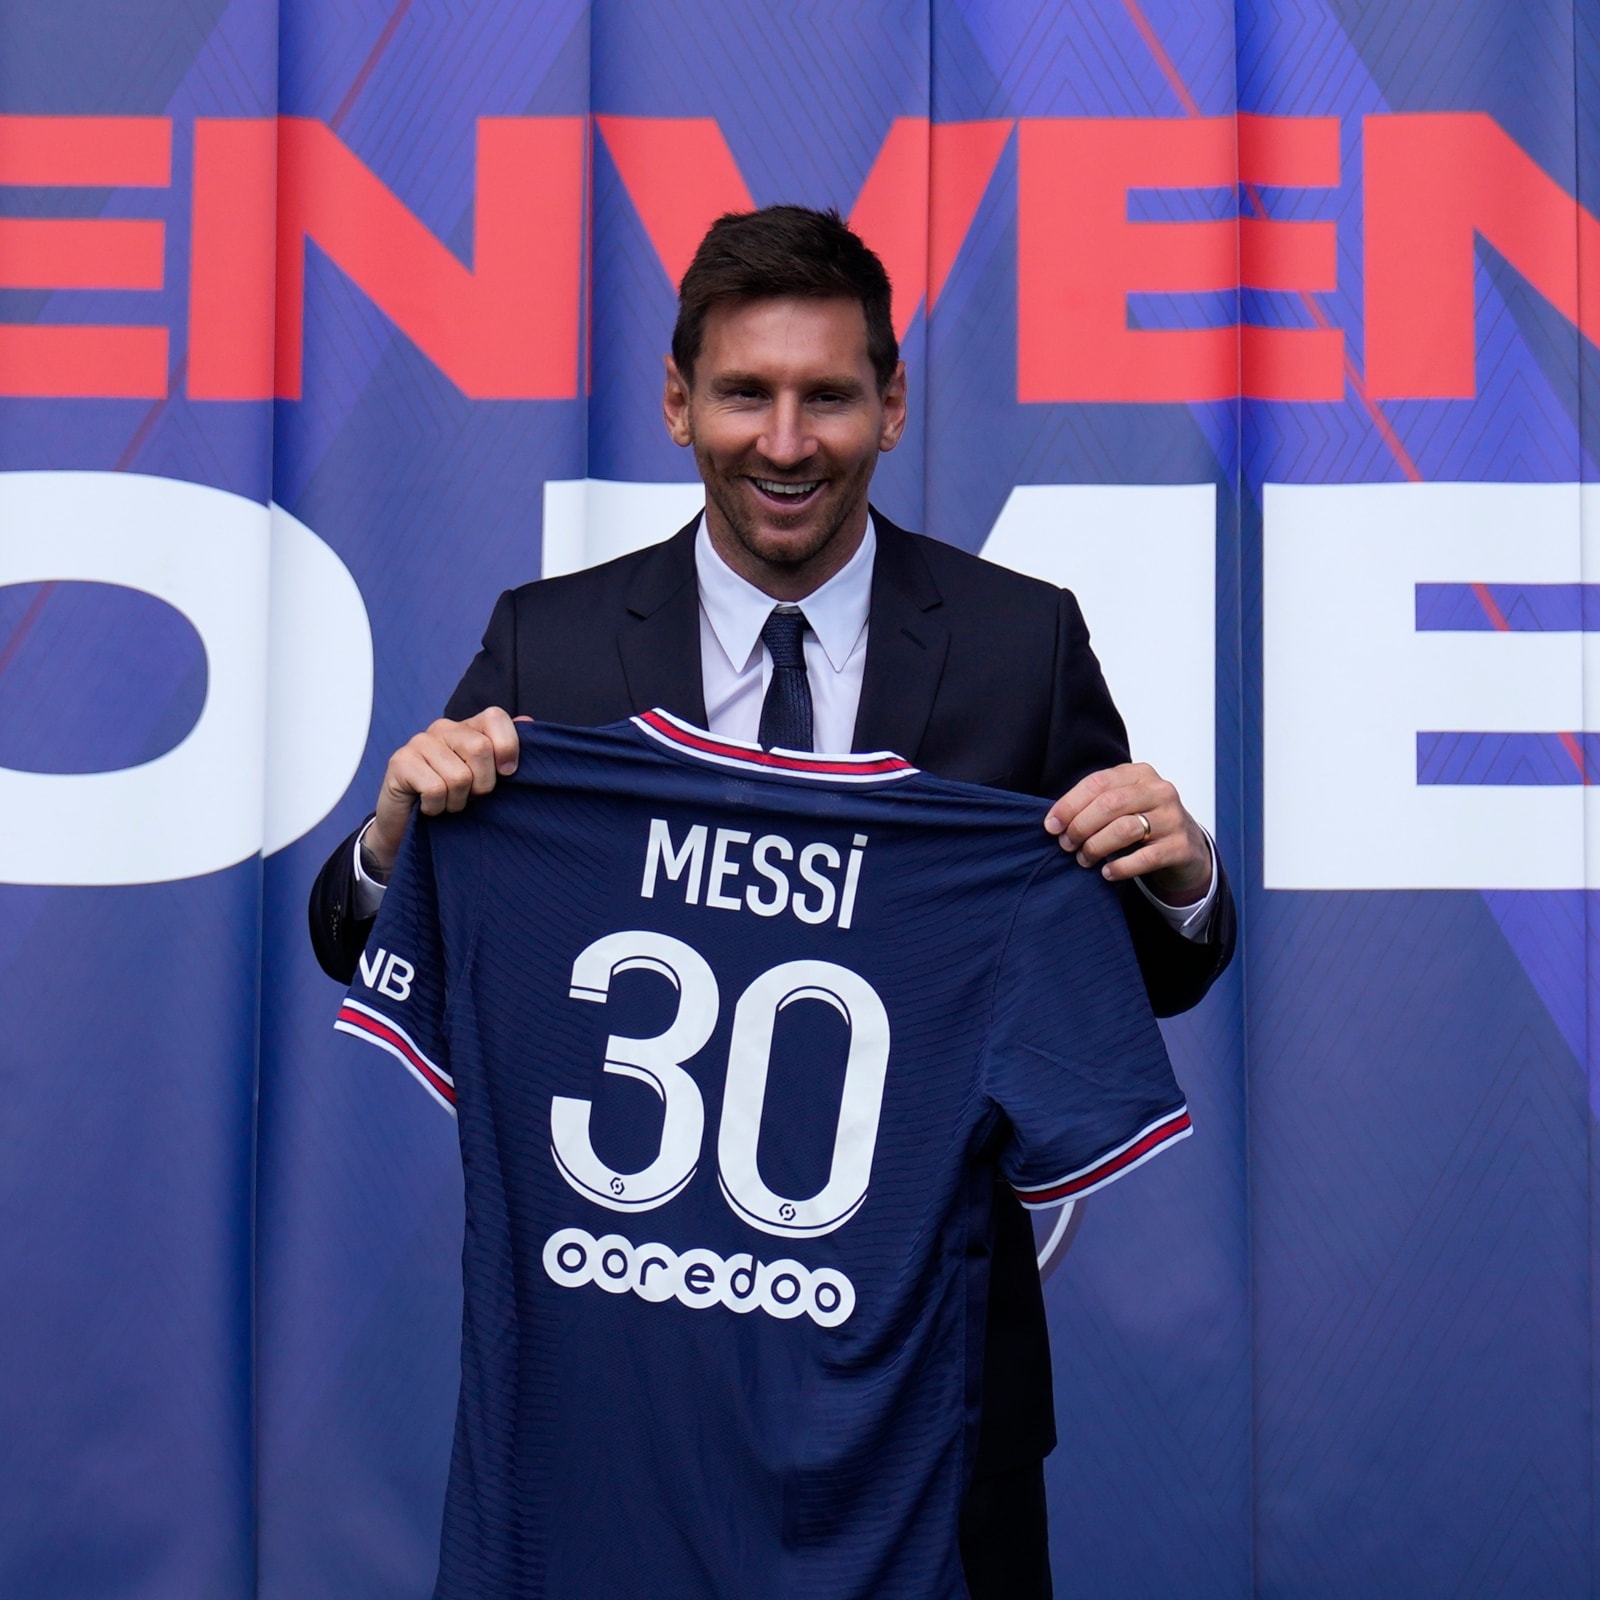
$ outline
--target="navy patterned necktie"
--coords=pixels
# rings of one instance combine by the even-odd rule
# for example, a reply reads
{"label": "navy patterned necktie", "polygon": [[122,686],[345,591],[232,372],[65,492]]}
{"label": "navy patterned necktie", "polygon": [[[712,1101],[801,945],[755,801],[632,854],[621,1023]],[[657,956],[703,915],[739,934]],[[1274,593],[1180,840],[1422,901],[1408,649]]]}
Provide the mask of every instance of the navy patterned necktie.
{"label": "navy patterned necktie", "polygon": [[762,707],[758,738],[762,747],[808,752],[814,749],[812,699],[806,672],[803,643],[806,626],[804,614],[796,608],[775,607],[761,629],[761,637],[771,657],[773,670]]}

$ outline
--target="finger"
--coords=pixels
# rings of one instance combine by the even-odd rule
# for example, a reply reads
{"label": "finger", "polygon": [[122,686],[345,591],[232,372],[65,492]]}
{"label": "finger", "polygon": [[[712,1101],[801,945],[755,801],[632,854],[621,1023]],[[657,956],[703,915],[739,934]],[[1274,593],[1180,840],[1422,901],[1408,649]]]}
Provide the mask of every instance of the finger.
{"label": "finger", "polygon": [[[1046,815],[1045,824],[1047,832],[1071,838],[1067,848],[1076,849],[1079,842],[1118,814],[1118,809],[1110,803],[1110,797],[1130,790],[1143,792],[1163,782],[1151,767],[1144,763],[1126,763],[1089,774],[1059,799]],[[1083,813],[1098,805],[1101,809],[1086,818]]]}
{"label": "finger", "polygon": [[430,732],[419,736],[409,743],[395,764],[400,781],[417,796],[417,803],[424,815],[435,816],[446,810],[458,812],[464,805],[472,790],[473,768],[452,750],[448,744]]}
{"label": "finger", "polygon": [[[452,813],[461,811],[475,791],[478,775],[469,761],[447,746],[444,750],[429,756],[436,770],[445,781],[447,792],[445,810]],[[493,776],[491,771],[490,782],[492,786]]]}
{"label": "finger", "polygon": [[1095,865],[1118,853],[1149,847],[1164,841],[1165,836],[1157,834],[1152,818],[1150,832],[1146,834],[1143,813],[1115,817],[1107,825],[1085,839],[1076,853],[1079,864],[1086,867]]}
{"label": "finger", "polygon": [[[1186,888],[1198,885],[1200,894],[1211,878],[1213,857],[1207,835],[1177,803],[1150,813],[1135,813],[1117,818],[1089,839],[1076,854],[1081,865],[1090,866],[1147,845],[1157,853],[1140,857],[1145,864],[1134,872],[1117,876],[1142,876],[1152,871],[1161,871],[1182,900]],[[1151,826],[1147,835],[1143,827],[1147,817]]]}
{"label": "finger", "polygon": [[386,871],[392,868],[411,816],[418,802],[416,787],[407,774],[413,754],[407,746],[390,757],[378,795],[373,826],[367,831],[366,846],[381,869]]}
{"label": "finger", "polygon": [[495,768],[501,776],[508,776],[516,771],[520,754],[520,741],[515,726],[515,721],[531,721],[531,718],[512,719],[506,711],[499,707],[490,707],[467,720],[467,726],[473,727],[487,735],[492,744]]}
{"label": "finger", "polygon": [[1133,820],[1142,815],[1150,816],[1153,833],[1164,822],[1159,807],[1147,800],[1136,788],[1110,789],[1097,796],[1078,813],[1069,829],[1061,835],[1060,844],[1069,850],[1082,848],[1086,843],[1124,821],[1132,822],[1131,833],[1120,838],[1112,848],[1121,848],[1143,835],[1143,824]]}
{"label": "finger", "polygon": [[1125,852],[1105,861],[1100,868],[1102,877],[1111,882],[1123,881],[1148,875],[1171,865],[1169,854],[1170,847],[1165,840]]}
{"label": "finger", "polygon": [[440,744],[468,767],[471,773],[469,792],[473,794],[488,793],[495,785],[497,774],[497,751],[490,735],[470,721],[461,723],[441,721],[432,725],[429,732]]}
{"label": "finger", "polygon": [[[385,797],[408,811],[418,807],[426,814],[435,815],[442,811],[448,799],[448,785],[421,748],[424,736],[419,736],[393,755],[386,771],[384,787]],[[380,803],[380,820],[385,809]]]}
{"label": "finger", "polygon": [[[1047,813],[1044,824],[1047,831],[1054,835],[1072,835],[1074,822],[1083,810],[1108,787],[1116,783],[1116,775],[1123,769],[1113,768],[1091,774],[1075,785],[1054,804]],[[1068,848],[1076,848],[1075,843]]]}
{"label": "finger", "polygon": [[1082,808],[1062,837],[1064,842],[1071,840],[1068,849],[1108,827],[1119,818],[1146,816],[1150,819],[1152,832],[1165,835],[1181,827],[1182,811],[1177,802],[1175,789],[1164,780],[1153,776],[1126,783],[1106,787]]}

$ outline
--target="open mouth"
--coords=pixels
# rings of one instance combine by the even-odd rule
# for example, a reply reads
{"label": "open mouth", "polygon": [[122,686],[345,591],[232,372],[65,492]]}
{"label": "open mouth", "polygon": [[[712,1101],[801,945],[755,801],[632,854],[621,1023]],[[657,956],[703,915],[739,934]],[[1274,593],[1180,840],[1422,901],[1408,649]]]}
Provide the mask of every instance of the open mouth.
{"label": "open mouth", "polygon": [[750,477],[745,480],[752,484],[758,494],[770,504],[788,509],[794,509],[808,504],[820,493],[823,486],[823,480],[813,480],[793,483],[755,477]]}

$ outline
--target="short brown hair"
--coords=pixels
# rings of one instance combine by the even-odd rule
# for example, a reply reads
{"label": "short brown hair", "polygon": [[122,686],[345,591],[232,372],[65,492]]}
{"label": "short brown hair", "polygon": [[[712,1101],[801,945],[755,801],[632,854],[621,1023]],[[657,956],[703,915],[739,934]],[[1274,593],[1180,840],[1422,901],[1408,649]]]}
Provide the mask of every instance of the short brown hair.
{"label": "short brown hair", "polygon": [[853,299],[862,306],[866,324],[868,354],[882,393],[893,378],[900,354],[891,316],[891,284],[880,259],[843,221],[836,210],[820,211],[793,205],[774,205],[750,213],[726,213],[718,219],[701,241],[679,287],[679,309],[671,344],[673,360],[686,383],[693,383],[693,366],[701,351],[707,314],[719,303],[780,298]]}

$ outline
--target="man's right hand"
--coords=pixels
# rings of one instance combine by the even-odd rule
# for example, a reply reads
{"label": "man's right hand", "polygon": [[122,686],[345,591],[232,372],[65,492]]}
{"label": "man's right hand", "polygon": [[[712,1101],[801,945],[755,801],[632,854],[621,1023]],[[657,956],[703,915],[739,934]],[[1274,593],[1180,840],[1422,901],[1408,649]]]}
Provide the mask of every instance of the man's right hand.
{"label": "man's right hand", "polygon": [[425,815],[462,811],[470,797],[492,791],[498,778],[516,772],[520,745],[512,717],[504,710],[492,707],[463,721],[437,720],[394,753],[388,763],[377,802],[376,815],[363,840],[363,867],[382,883],[391,871],[413,811],[419,806]]}

